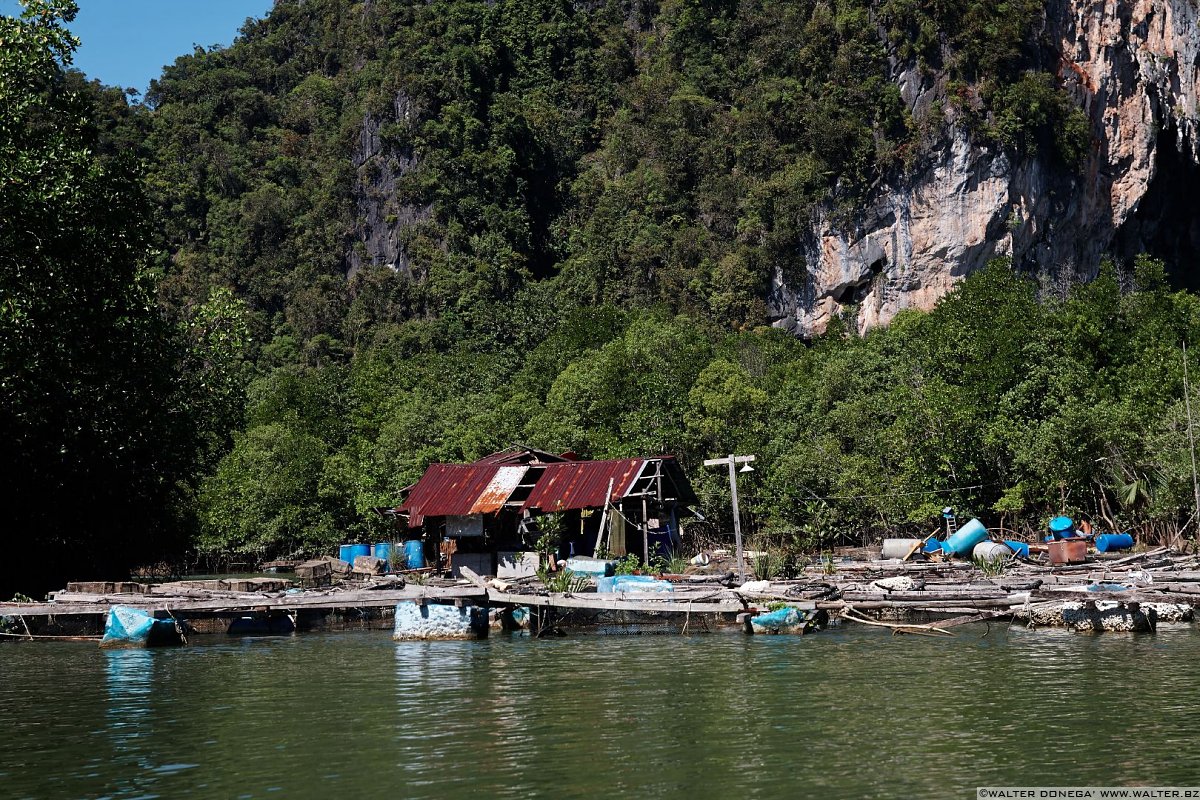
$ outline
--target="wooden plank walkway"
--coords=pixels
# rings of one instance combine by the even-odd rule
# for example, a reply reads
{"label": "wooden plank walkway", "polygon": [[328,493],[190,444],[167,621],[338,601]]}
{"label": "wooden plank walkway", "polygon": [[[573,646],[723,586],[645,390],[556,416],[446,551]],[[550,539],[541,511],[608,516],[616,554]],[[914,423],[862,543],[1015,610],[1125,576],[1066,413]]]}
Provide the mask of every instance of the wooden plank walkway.
{"label": "wooden plank walkway", "polygon": [[[518,605],[546,608],[646,611],[666,613],[734,613],[746,610],[747,604],[735,598],[714,596],[711,592],[678,595],[644,592],[603,595],[594,594],[568,595],[518,594],[470,585],[458,587],[429,587],[414,585],[396,590],[360,590],[337,592],[307,592],[303,594],[277,596],[225,594],[214,598],[141,595],[100,595],[59,593],[52,603],[18,603],[0,604],[0,616],[17,616],[106,614],[113,605],[125,605],[155,610],[169,609],[173,613],[201,612],[210,613],[251,611],[385,607],[402,602],[468,603],[482,605]],[[810,601],[795,601],[796,607],[812,609],[817,605]]]}
{"label": "wooden plank walkway", "polygon": [[113,605],[125,605],[156,610],[168,609],[173,612],[240,612],[254,610],[283,610],[360,608],[392,606],[399,602],[426,600],[436,602],[452,602],[456,601],[482,603],[487,599],[487,592],[474,586],[456,587],[427,587],[414,585],[396,590],[359,590],[276,596],[249,595],[208,598],[133,595],[68,595],[60,592],[53,603],[0,603],[0,616],[57,616],[87,614],[106,614]]}

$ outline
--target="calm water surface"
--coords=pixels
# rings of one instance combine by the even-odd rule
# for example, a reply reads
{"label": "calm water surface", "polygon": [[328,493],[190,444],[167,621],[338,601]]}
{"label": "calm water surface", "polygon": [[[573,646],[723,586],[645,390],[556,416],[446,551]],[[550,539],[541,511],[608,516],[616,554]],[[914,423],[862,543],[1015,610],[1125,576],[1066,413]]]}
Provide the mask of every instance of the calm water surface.
{"label": "calm water surface", "polygon": [[852,627],[803,638],[718,635],[683,637],[497,638],[482,642],[393,643],[384,631],[251,639],[197,638],[188,649],[107,652],[88,644],[0,644],[0,798],[146,797],[287,798],[630,797],[746,798],[971,797],[979,785],[1200,785],[1199,633],[1190,627],[1162,628],[1157,635],[1086,636],[994,626],[961,627],[957,639],[894,638],[885,631]]}

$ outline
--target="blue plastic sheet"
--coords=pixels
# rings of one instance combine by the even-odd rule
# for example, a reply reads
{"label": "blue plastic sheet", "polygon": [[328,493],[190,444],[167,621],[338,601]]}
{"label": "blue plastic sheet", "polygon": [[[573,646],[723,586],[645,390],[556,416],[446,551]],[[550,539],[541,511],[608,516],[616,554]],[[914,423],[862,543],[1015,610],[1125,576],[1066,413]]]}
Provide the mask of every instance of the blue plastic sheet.
{"label": "blue plastic sheet", "polygon": [[611,576],[615,568],[615,561],[584,557],[577,557],[566,560],[566,568],[571,572],[592,577],[600,577]]}
{"label": "blue plastic sheet", "polygon": [[146,610],[128,606],[115,606],[110,609],[101,643],[101,647],[145,647],[151,643],[151,638],[156,632],[160,634],[175,634],[174,621],[169,619],[159,620]]}
{"label": "blue plastic sheet", "polygon": [[619,576],[597,578],[597,593],[642,592],[673,592],[673,586],[670,582],[656,579],[651,576],[627,575],[617,575]]}
{"label": "blue plastic sheet", "polygon": [[1087,591],[1092,592],[1122,592],[1129,591],[1133,588],[1122,583],[1108,582],[1098,582],[1087,587]]}
{"label": "blue plastic sheet", "polygon": [[792,606],[752,617],[750,621],[753,628],[769,632],[790,629],[800,624],[803,620],[798,610]]}

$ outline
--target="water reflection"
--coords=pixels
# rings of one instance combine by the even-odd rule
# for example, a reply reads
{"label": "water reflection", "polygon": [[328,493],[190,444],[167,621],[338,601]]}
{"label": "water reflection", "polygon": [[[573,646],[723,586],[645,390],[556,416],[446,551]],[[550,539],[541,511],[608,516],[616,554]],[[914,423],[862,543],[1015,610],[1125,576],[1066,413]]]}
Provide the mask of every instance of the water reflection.
{"label": "water reflection", "polygon": [[141,776],[155,768],[150,753],[154,731],[154,717],[152,705],[154,674],[154,652],[144,649],[104,650],[107,693],[106,720],[106,738],[112,750],[112,762],[122,765],[126,779],[111,787],[114,796],[141,794],[147,781]]}
{"label": "water reflection", "polygon": [[[178,650],[114,651],[31,644],[0,653],[0,729],[10,732],[0,753],[0,797],[287,797],[522,798],[535,795],[737,797],[971,796],[976,785],[1015,785],[1044,780],[1079,785],[1150,783],[1187,785],[1200,779],[1200,765],[1189,759],[1200,710],[1172,676],[1189,675],[1200,656],[1200,638],[1190,626],[1143,637],[1091,636],[980,626],[960,629],[955,639],[899,638],[875,630],[847,629],[809,637],[587,637],[540,640],[501,637],[477,642],[393,642],[383,634],[364,632],[254,641],[212,639]],[[1110,742],[1132,742],[1128,751],[1112,749]]]}
{"label": "water reflection", "polygon": [[145,727],[149,722],[150,700],[152,691],[154,660],[152,652],[148,650],[128,649],[105,651],[108,702],[107,711],[109,732],[115,745],[120,749],[129,745],[144,733]]}

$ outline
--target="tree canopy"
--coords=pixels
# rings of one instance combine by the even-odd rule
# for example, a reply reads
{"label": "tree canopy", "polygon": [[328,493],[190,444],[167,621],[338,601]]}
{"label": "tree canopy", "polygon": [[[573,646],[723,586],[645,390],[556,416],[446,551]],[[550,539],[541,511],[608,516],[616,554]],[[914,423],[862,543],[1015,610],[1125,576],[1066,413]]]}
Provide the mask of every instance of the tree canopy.
{"label": "tree canopy", "polygon": [[[796,279],[813,213],[848,222],[881,182],[901,183],[922,166],[955,118],[976,142],[1070,173],[1087,143],[1087,119],[1056,84],[1040,38],[1043,7],[1033,2],[924,4],[902,0],[601,2],[445,0],[281,0],[228,48],[198,49],[168,66],[140,104],[71,70],[70,0],[30,0],[22,17],[0,17],[0,427],[21,470],[3,492],[23,549],[5,561],[5,587],[44,552],[60,575],[112,574],[159,559],[222,561],[323,552],[340,540],[377,535],[371,508],[389,503],[432,462],[473,459],[516,442],[598,458],[675,453],[698,488],[712,532],[728,528],[725,482],[701,460],[734,451],[760,455],[743,489],[748,530],[811,548],[924,525],[946,504],[1020,529],[1053,512],[1086,513],[1112,527],[1179,525],[1191,497],[1180,345],[1196,341],[1196,298],[1167,287],[1162,262],[1110,263],[1095,282],[1062,291],[1000,261],[967,278],[929,313],[904,312],[887,328],[857,337],[840,318],[811,343],[772,328],[765,301],[773,275]],[[896,70],[945,81],[953,108],[910,109],[900,100]]]}

